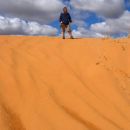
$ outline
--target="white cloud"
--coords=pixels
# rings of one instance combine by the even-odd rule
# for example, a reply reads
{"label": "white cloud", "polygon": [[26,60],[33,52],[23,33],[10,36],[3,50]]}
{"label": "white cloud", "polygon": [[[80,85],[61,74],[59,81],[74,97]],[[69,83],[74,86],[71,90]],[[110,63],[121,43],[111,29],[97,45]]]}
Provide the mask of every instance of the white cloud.
{"label": "white cloud", "polygon": [[74,23],[78,26],[86,26],[86,19],[90,17],[90,14],[88,12],[75,9],[72,9],[70,13],[71,13]]}
{"label": "white cloud", "polygon": [[130,13],[129,11],[125,11],[123,15],[119,18],[115,19],[106,19],[106,21],[104,22],[98,23],[91,25],[90,29],[93,31],[97,32],[98,33],[109,35],[119,34],[126,33],[130,33]]}
{"label": "white cloud", "polygon": [[120,17],[115,19],[111,19],[109,18],[104,20],[106,21],[98,23],[93,24],[89,27],[85,27],[85,26],[78,27],[78,29],[73,31],[74,36],[77,37],[99,37],[114,36],[127,36],[125,35],[130,34],[130,13],[129,11],[125,11],[123,15]]}
{"label": "white cloud", "polygon": [[[112,35],[122,33],[130,33],[130,12],[126,11],[124,13],[124,0],[33,0],[0,0],[0,16],[0,29],[0,34],[6,34],[27,35],[55,35],[58,31],[57,29],[51,26],[45,24],[49,24],[59,17],[60,12],[61,12],[65,2],[68,6],[72,6],[70,13],[72,14],[73,22],[75,24],[78,26],[78,30],[73,30],[73,34],[77,37],[103,37],[107,35]],[[101,18],[106,21],[100,23],[96,23],[91,25],[87,24],[86,19],[91,17],[91,13],[89,12],[93,12],[97,14],[97,17]]]}
{"label": "white cloud", "polygon": [[59,17],[58,16],[60,12],[64,5],[62,1],[60,0],[0,0],[0,14],[3,14],[4,16],[11,17],[16,17],[27,20],[40,22],[42,23],[46,23],[51,22],[55,19]]}
{"label": "white cloud", "polygon": [[27,22],[18,18],[11,18],[0,16],[0,34],[3,35],[56,35],[56,34],[58,30],[55,28],[51,26],[47,25],[42,25],[36,22],[30,22],[32,21]]}
{"label": "white cloud", "polygon": [[97,13],[102,16],[104,17],[115,18],[119,17],[124,11],[124,0],[71,0],[71,5],[75,8],[81,10],[87,11],[91,11]]}
{"label": "white cloud", "polygon": [[102,34],[97,32],[93,31],[92,30],[81,27],[80,26],[77,30],[73,30],[73,33],[74,37],[80,38],[85,37],[104,37],[106,36]]}

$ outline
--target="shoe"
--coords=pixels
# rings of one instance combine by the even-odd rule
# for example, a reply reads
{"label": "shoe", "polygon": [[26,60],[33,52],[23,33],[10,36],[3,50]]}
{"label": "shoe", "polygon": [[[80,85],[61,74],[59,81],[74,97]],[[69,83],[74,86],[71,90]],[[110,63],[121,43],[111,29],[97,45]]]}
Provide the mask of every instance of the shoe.
{"label": "shoe", "polygon": [[65,36],[63,36],[62,39],[65,39]]}

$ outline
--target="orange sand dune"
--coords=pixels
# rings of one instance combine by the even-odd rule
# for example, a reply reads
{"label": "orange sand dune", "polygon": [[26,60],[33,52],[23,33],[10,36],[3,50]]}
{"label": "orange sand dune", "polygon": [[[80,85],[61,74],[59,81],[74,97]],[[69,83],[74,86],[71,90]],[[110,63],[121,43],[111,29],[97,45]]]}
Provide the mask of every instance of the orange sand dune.
{"label": "orange sand dune", "polygon": [[0,130],[130,130],[130,39],[118,39],[114,40],[110,39],[80,39],[68,40],[70,39],[63,40],[59,38],[37,37],[29,37],[1,36],[0,39]]}

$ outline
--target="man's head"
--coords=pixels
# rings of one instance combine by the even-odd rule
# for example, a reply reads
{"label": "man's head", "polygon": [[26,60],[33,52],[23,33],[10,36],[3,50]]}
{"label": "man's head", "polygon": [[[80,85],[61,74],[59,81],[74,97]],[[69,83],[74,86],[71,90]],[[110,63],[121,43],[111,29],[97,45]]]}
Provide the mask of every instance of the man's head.
{"label": "man's head", "polygon": [[68,11],[67,7],[64,7],[63,10],[64,13],[67,13]]}

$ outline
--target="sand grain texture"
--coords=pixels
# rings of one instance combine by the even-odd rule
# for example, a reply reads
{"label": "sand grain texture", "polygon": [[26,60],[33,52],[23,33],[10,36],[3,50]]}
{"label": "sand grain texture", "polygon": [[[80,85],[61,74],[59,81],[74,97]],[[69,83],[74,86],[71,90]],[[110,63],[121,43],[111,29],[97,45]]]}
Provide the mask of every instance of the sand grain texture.
{"label": "sand grain texture", "polygon": [[1,36],[0,39],[0,130],[130,130],[130,39],[128,38],[112,40],[113,39],[80,39],[68,40],[70,39],[63,40],[59,38],[37,37],[29,37]]}

